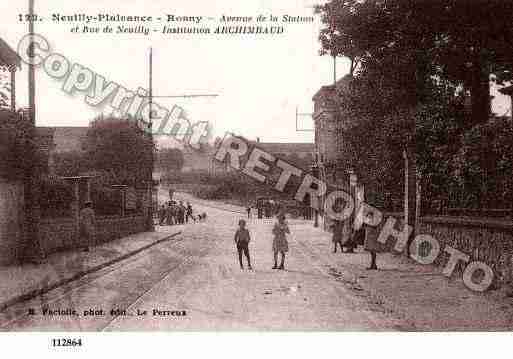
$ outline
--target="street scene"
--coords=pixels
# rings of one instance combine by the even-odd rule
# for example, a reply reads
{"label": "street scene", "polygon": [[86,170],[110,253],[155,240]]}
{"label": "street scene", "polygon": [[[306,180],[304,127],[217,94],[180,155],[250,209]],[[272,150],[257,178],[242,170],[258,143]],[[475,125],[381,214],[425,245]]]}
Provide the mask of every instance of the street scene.
{"label": "street scene", "polygon": [[[52,281],[59,270],[81,272],[98,256],[107,261],[123,256],[129,241],[133,248],[144,247],[151,243],[158,243],[140,252],[128,252],[130,257],[87,274],[34,298],[14,304],[2,313],[0,325],[3,331],[128,331],[269,330],[401,331],[478,330],[512,330],[513,306],[494,295],[475,295],[460,281],[447,281],[439,269],[418,267],[392,253],[381,259],[382,273],[366,270],[368,259],[361,246],[352,253],[332,253],[331,235],[312,226],[312,222],[301,219],[290,219],[290,251],[283,271],[273,269],[272,240],[273,219],[258,219],[254,208],[249,219],[245,208],[224,203],[199,200],[181,192],[175,197],[193,204],[195,213],[208,213],[208,221],[170,226],[157,226],[155,234],[137,234],[94,249],[87,254],[70,252],[54,255],[46,269]],[[239,219],[246,219],[251,236],[250,246],[251,270],[244,257],[244,270],[239,267],[233,236]],[[161,189],[160,194],[164,199],[167,191]],[[82,267],[76,267],[76,261],[82,261]]]}
{"label": "street scene", "polygon": [[166,1],[124,3],[114,0],[104,7],[93,1],[80,7],[61,0],[58,9],[30,0],[22,9],[15,6],[0,17],[6,26],[0,29],[0,332],[215,332],[219,331],[366,332],[508,332],[513,329],[513,44],[513,5],[506,2],[329,0],[319,4],[235,5],[229,0],[201,9],[184,3],[182,11],[170,10]]}
{"label": "street scene", "polygon": [[[336,269],[318,259],[318,248],[309,248],[305,242],[312,227],[301,221],[290,225],[298,240],[290,243],[295,253],[287,259],[285,271],[273,270],[271,221],[254,219],[247,220],[252,235],[251,250],[252,270],[239,268],[233,241],[233,230],[243,213],[237,213],[231,208],[204,206],[197,204],[198,208],[209,213],[209,222],[174,227],[182,233],[170,240],[120,263],[80,280],[80,284],[72,284],[65,291],[61,289],[44,294],[44,306],[39,298],[26,303],[17,312],[25,313],[32,305],[38,312],[35,316],[25,315],[9,320],[3,330],[68,331],[189,330],[399,330],[403,324],[400,320],[388,316],[380,306],[352,293],[342,281],[351,282],[357,278],[344,278],[331,272]],[[43,307],[53,310],[61,308],[75,308],[77,315],[58,315],[46,316],[41,313]],[[86,316],[82,313],[90,308],[103,309],[106,314]],[[120,315],[111,315],[112,308],[125,311]]]}

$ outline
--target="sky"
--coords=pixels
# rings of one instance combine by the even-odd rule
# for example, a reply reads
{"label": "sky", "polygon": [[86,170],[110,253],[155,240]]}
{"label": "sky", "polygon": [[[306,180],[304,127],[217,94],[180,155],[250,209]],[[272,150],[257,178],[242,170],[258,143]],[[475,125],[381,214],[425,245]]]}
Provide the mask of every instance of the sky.
{"label": "sky", "polygon": [[[154,50],[154,95],[161,96],[206,93],[219,94],[217,98],[173,99],[157,99],[159,104],[170,109],[176,104],[184,108],[193,122],[209,120],[217,136],[229,131],[254,139],[258,137],[264,142],[313,142],[313,132],[296,132],[296,106],[302,113],[311,113],[313,109],[312,97],[320,87],[333,83],[332,58],[319,56],[320,45],[317,38],[320,26],[317,16],[314,23],[288,25],[284,35],[256,39],[251,37],[233,36],[219,39],[212,36],[192,37],[160,34],[140,35],[73,34],[69,31],[72,25],[55,24],[48,20],[54,12],[64,15],[110,13],[114,14],[163,16],[168,13],[183,16],[254,16],[261,14],[312,16],[314,0],[249,0],[245,1],[219,0],[208,2],[203,0],[147,1],[134,0],[36,1],[36,13],[45,18],[44,22],[36,23],[36,32],[48,39],[53,50],[62,54],[71,61],[79,63],[132,90],[148,86],[148,53],[151,46]],[[37,126],[86,126],[100,111],[85,104],[81,93],[70,97],[61,90],[62,83],[52,79],[43,70],[37,69]],[[19,41],[27,32],[27,23],[18,22],[18,14],[26,12],[28,1],[17,1],[5,6],[0,14],[0,36],[15,49]],[[27,105],[27,66],[17,74],[17,102],[19,107]],[[311,117],[302,117],[299,128],[313,128]],[[338,66],[341,77],[347,70],[347,62],[341,59]]]}
{"label": "sky", "polygon": [[[194,0],[90,0],[86,1],[52,0],[36,0],[36,13],[47,20],[36,24],[36,31],[48,39],[53,50],[132,90],[148,85],[148,55],[150,46],[154,49],[154,95],[163,96],[209,93],[218,94],[217,98],[173,99],[157,99],[159,104],[171,109],[175,104],[184,108],[192,122],[209,120],[213,126],[214,136],[221,136],[227,131],[265,142],[313,142],[313,132],[296,131],[296,107],[302,113],[313,113],[312,97],[322,85],[333,83],[333,59],[319,56],[320,45],[318,39],[320,24],[317,16],[314,23],[288,25],[284,35],[257,39],[252,37],[234,36],[219,38],[213,36],[139,35],[73,34],[69,31],[72,25],[55,24],[48,20],[54,12],[63,15],[108,13],[112,14],[164,16],[168,14],[183,16],[242,16],[273,15],[312,16],[315,0],[218,0],[214,1]],[[37,126],[87,126],[90,120],[106,109],[93,108],[84,103],[82,93],[70,97],[61,90],[62,83],[52,79],[42,70],[37,71]],[[14,48],[27,32],[27,23],[18,22],[18,14],[26,13],[28,0],[22,0],[4,5],[0,17],[0,36]],[[22,107],[27,105],[27,66],[17,74],[17,106]],[[494,102],[494,111],[502,115],[508,111],[508,100],[493,89],[492,94],[498,96]],[[347,73],[349,63],[343,59],[337,61],[338,78]],[[312,118],[305,116],[299,123],[300,129],[312,129]]]}

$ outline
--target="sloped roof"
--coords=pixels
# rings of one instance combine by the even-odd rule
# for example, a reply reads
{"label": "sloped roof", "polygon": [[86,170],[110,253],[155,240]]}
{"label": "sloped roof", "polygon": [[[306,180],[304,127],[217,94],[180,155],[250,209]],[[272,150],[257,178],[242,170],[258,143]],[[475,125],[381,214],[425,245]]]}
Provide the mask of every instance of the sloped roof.
{"label": "sloped roof", "polygon": [[313,101],[318,101],[321,97],[328,96],[333,96],[334,90],[335,90],[335,86],[331,85],[326,85],[328,86],[322,86],[312,98]]}
{"label": "sloped roof", "polygon": [[339,93],[345,93],[350,91],[350,86],[353,81],[353,76],[348,74],[337,80],[335,84],[323,86],[319,89],[317,93],[313,96],[312,101],[316,101],[320,98],[326,96],[335,96],[335,89]]}
{"label": "sloped roof", "polygon": [[82,141],[86,138],[89,127],[38,127],[38,131],[53,131],[53,140],[55,144],[55,152],[59,153],[66,152],[71,152],[82,151]]}
{"label": "sloped roof", "polygon": [[314,143],[277,143],[255,142],[251,142],[255,145],[268,152],[273,153],[303,153],[308,152],[313,154],[315,147]]}
{"label": "sloped roof", "polygon": [[10,66],[15,66],[19,68],[21,68],[21,59],[18,55],[4,40],[0,38],[0,63],[1,65]]}

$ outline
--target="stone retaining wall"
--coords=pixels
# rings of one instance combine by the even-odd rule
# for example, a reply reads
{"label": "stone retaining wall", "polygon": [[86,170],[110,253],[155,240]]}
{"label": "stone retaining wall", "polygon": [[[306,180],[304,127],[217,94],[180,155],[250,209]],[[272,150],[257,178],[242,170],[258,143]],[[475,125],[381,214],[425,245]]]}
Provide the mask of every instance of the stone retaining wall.
{"label": "stone retaining wall", "polygon": [[128,236],[134,234],[147,231],[147,218],[144,216],[135,216],[123,217],[116,216],[112,217],[101,217],[97,218],[97,224],[96,243],[103,243]]}
{"label": "stone retaining wall", "polygon": [[[499,288],[513,285],[513,222],[509,220],[443,216],[427,216],[421,218],[416,230],[417,234],[428,234],[432,236],[440,243],[441,251],[434,264],[438,266],[446,266],[450,255],[444,251],[445,246],[450,246],[470,256],[470,261],[481,261],[491,267],[494,273],[494,280],[492,288]],[[383,226],[387,217],[391,215],[387,213],[379,227],[374,228],[366,226],[366,236],[376,236]],[[394,214],[393,217],[398,219],[395,228],[399,230],[403,228],[402,214]],[[454,273],[461,275],[465,267],[464,263],[460,261]]]}
{"label": "stone retaining wall", "polygon": [[39,225],[39,238],[45,254],[50,254],[60,250],[64,250],[71,249],[78,245],[78,239],[76,235],[77,230],[74,218],[53,218],[51,219],[41,219]]}
{"label": "stone retaining wall", "polygon": [[14,264],[20,256],[23,248],[23,204],[24,200],[23,183],[19,182],[7,182],[0,178],[0,266]]}
{"label": "stone retaining wall", "polygon": [[[484,262],[490,266],[494,272],[495,276],[495,287],[498,288],[506,284],[511,284],[513,265],[512,259],[513,251],[513,223],[507,220],[503,220],[462,217],[440,217],[423,217],[419,223],[418,233],[430,234],[440,242],[442,249],[448,245],[470,256],[472,261],[480,261]],[[447,253],[439,256],[435,263],[438,265],[445,265],[448,258]],[[457,270],[460,274],[464,266],[459,264]]]}
{"label": "stone retaining wall", "polygon": [[[55,219],[42,219],[40,222],[39,232],[40,240],[47,255],[58,251],[75,249],[86,244],[80,242],[78,236],[78,226],[76,222],[73,218],[59,218]],[[147,231],[147,220],[145,216],[129,216],[125,217],[115,216],[107,216],[105,217],[97,217],[97,223],[95,243],[91,244],[92,245],[103,243],[131,235],[137,233]]]}

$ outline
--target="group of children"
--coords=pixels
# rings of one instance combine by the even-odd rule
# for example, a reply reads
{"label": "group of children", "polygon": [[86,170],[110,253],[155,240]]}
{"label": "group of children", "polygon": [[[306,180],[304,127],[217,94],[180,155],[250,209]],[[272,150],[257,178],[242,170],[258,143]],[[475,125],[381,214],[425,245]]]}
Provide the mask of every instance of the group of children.
{"label": "group of children", "polygon": [[206,213],[201,213],[194,217],[192,205],[188,201],[185,206],[182,200],[178,203],[175,201],[168,201],[167,206],[164,203],[158,210],[159,221],[159,225],[168,225],[183,224],[188,223],[191,219],[193,222],[206,220]]}
{"label": "group of children", "polygon": [[[376,263],[377,253],[383,251],[383,247],[377,240],[376,236],[371,233],[367,236],[365,225],[358,226],[351,228],[351,224],[341,221],[336,221],[329,227],[332,231],[332,241],[334,246],[333,253],[337,253],[337,248],[339,245],[341,253],[354,253],[354,249],[360,244],[363,244],[365,250],[370,253],[371,260],[370,265],[366,270],[377,270],[378,268]],[[372,215],[368,214],[368,222],[371,223]],[[347,251],[343,251],[345,247]]]}
{"label": "group of children", "polygon": [[[376,253],[381,250],[376,248],[377,239],[367,238],[365,232],[365,228],[357,228],[344,243],[343,238],[349,235],[344,232],[350,228],[341,221],[336,221],[331,228],[333,232],[332,240],[334,244],[334,248],[333,252],[337,253],[337,246],[340,246],[340,251],[344,253],[343,248],[346,248],[345,253],[353,253],[359,242],[364,242],[364,249],[371,253],[371,263],[368,269],[373,270],[378,269],[376,263]],[[284,215],[281,213],[277,216],[278,220],[272,229],[273,237],[272,247],[274,256],[274,265],[272,269],[284,270],[286,253],[288,252],[288,242],[286,236],[290,231]],[[239,222],[239,227],[236,232],[234,238],[237,250],[240,267],[244,270],[243,261],[243,255],[247,258],[248,268],[252,269],[249,250],[250,234],[246,226],[246,221],[242,218]],[[281,261],[278,267],[278,255],[281,254]]]}
{"label": "group of children", "polygon": [[[272,232],[274,236],[272,245],[274,256],[274,265],[272,269],[284,270],[286,252],[288,252],[288,242],[286,236],[290,231],[285,219],[285,214],[278,214],[278,221],[274,226]],[[248,229],[246,227],[246,221],[242,218],[239,222],[239,227],[236,232],[234,238],[238,254],[239,262],[241,269],[244,269],[243,262],[243,253],[246,258],[248,263],[248,269],[252,269],[249,251],[249,243],[251,239]],[[277,263],[279,253],[281,256],[281,261],[279,267]]]}

